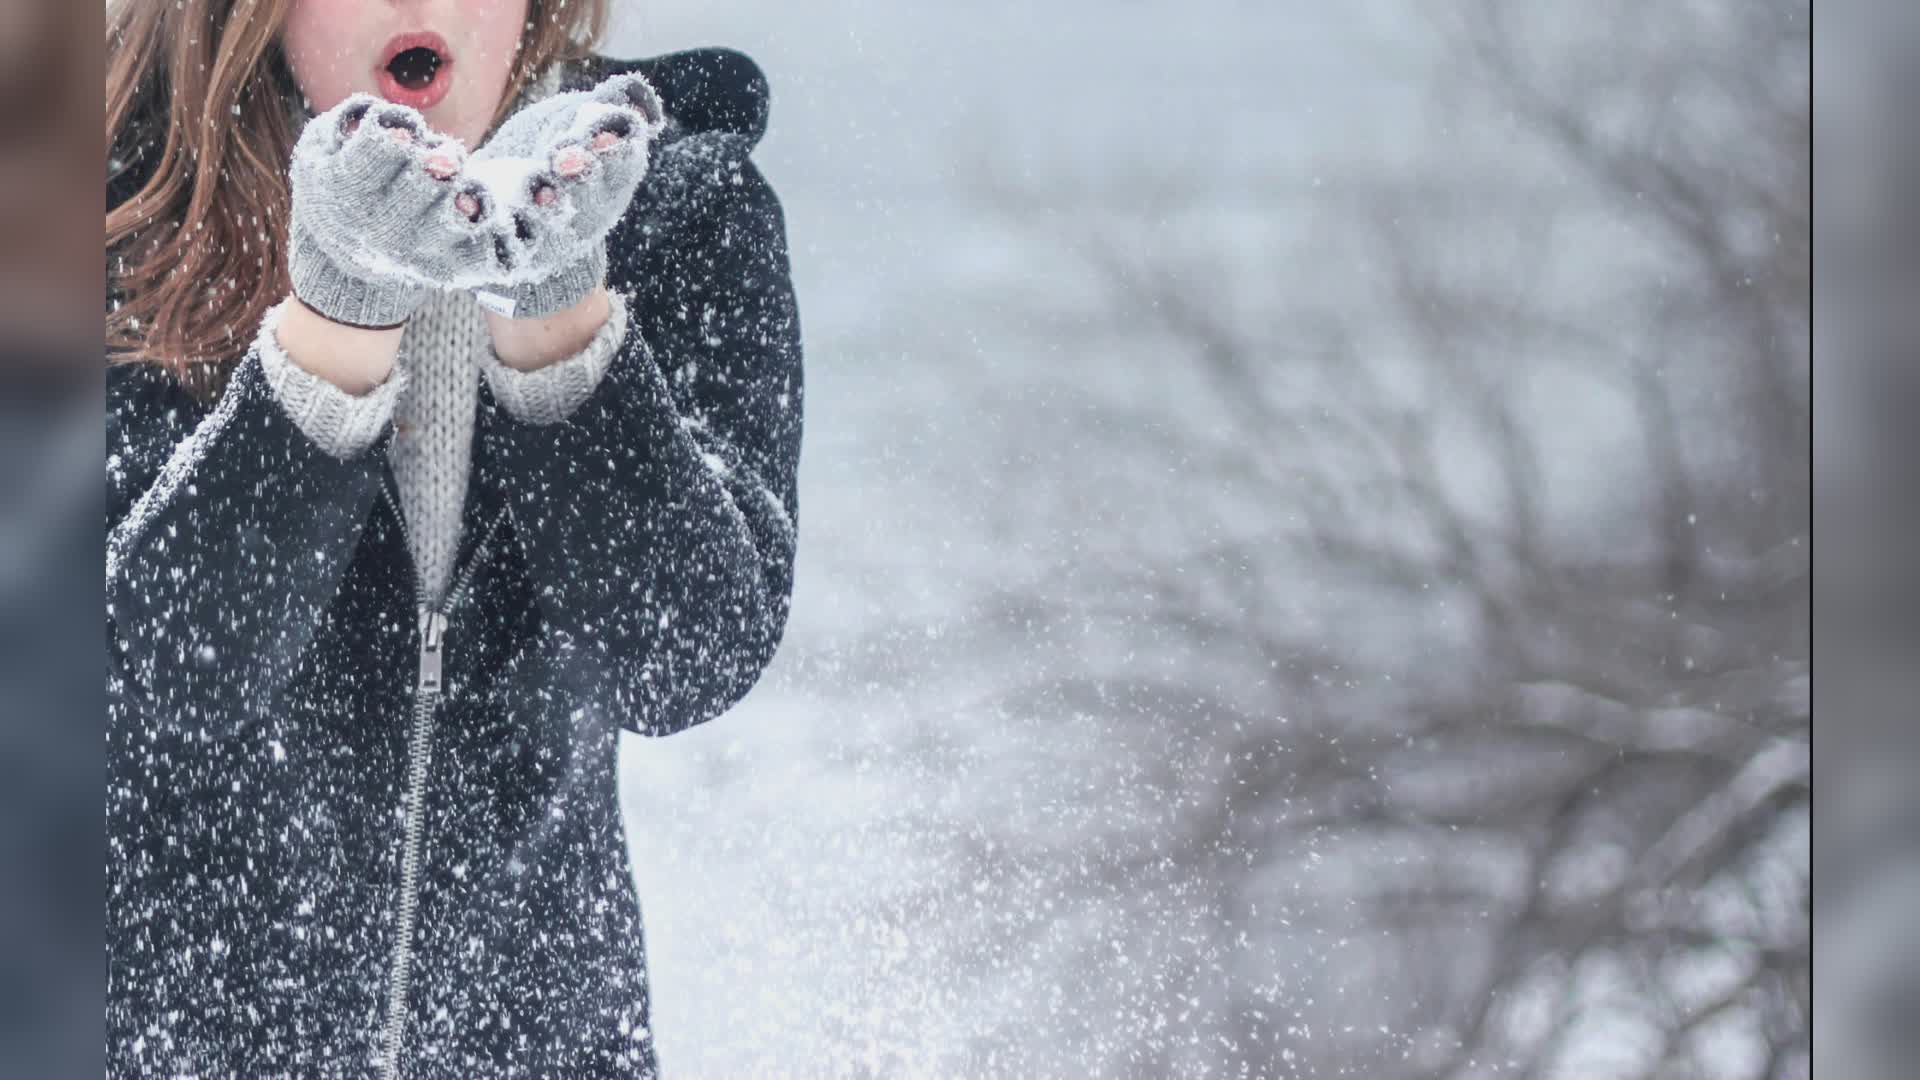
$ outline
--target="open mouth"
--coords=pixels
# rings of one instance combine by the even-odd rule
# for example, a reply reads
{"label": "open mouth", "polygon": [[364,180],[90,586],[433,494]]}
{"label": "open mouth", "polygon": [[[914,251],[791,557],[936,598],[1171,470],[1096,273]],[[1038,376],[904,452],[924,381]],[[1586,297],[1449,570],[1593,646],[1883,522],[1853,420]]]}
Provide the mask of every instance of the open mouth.
{"label": "open mouth", "polygon": [[423,110],[431,107],[444,98],[451,84],[450,73],[452,58],[444,39],[430,31],[397,35],[386,45],[376,72],[383,96],[396,103]]}
{"label": "open mouth", "polygon": [[442,64],[442,55],[427,47],[414,47],[401,52],[388,64],[387,69],[401,86],[410,90],[422,90],[432,83]]}

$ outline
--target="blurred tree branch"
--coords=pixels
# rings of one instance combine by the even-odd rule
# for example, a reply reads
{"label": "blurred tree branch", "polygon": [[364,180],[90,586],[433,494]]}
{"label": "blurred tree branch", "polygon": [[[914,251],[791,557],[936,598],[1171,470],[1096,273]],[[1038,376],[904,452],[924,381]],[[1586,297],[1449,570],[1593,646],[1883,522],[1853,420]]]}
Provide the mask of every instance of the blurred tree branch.
{"label": "blurred tree branch", "polygon": [[[1187,977],[1217,959],[1303,838],[1472,827],[1524,859],[1517,892],[1406,867],[1347,910],[1414,941],[1470,910],[1493,911],[1493,950],[1473,991],[1441,1002],[1404,1001],[1406,1076],[1562,1075],[1591,1052],[1582,1026],[1600,1012],[1626,1024],[1619,1002],[1581,988],[1595,964],[1638,973],[1632,1018],[1661,1043],[1636,1076],[1702,1070],[1696,1036],[1708,1025],[1753,1020],[1771,1076],[1806,1075],[1806,853],[1791,837],[1810,804],[1810,113],[1806,0],[1638,2],[1568,20],[1565,6],[1476,0],[1447,9],[1450,52],[1530,159],[1511,176],[1434,172],[1343,183],[1319,202],[1343,221],[1356,287],[1376,287],[1380,302],[1309,306],[1291,296],[1297,263],[1278,268],[1255,315],[1231,301],[1248,287],[1245,266],[1161,245],[1183,206],[1220,197],[1203,180],[1142,179],[1136,213],[1115,225],[1114,196],[1088,197],[1103,213],[1033,213],[1040,197],[982,162],[981,188],[1014,219],[1045,229],[1107,289],[1106,311],[1165,342],[1207,397],[1205,418],[1116,405],[1107,444],[1176,461],[1234,506],[1263,508],[1268,524],[1248,529],[1227,515],[1183,521],[1187,544],[1143,537],[1131,554],[1078,567],[1073,601],[1008,589],[997,601],[1029,620],[1093,620],[1126,633],[1143,649],[1181,648],[1239,671],[1232,695],[1215,692],[1220,668],[1196,665],[1191,686],[1133,682],[1098,666],[1030,688],[1010,707],[1115,713],[1114,701],[1153,696],[1146,718],[1212,739],[1232,766],[1192,803],[1171,845],[1113,855],[1112,877],[1171,872],[1222,885],[1206,902],[1218,923],[1207,947],[1187,957]],[[1543,401],[1536,380],[1607,387],[1632,420],[1614,433],[1632,452],[1584,467],[1591,491],[1570,491],[1549,442],[1565,400]],[[1395,660],[1357,662],[1348,647],[1318,640],[1281,601],[1306,580],[1400,613],[1408,648]],[[1746,957],[1746,972],[1704,1005],[1675,996],[1676,970],[1709,954]],[[1285,1041],[1229,989],[1217,1066],[1233,1074],[1247,1045]],[[1568,503],[1622,524],[1610,540],[1568,528]],[[1442,607],[1465,628],[1462,641],[1427,640],[1421,627]],[[1516,1013],[1551,1001],[1546,1032],[1524,1033]],[[1530,203],[1540,169],[1560,194]],[[1408,965],[1456,965],[1455,955],[1408,956]],[[1644,544],[1619,543],[1642,514]],[[1568,299],[1569,268],[1588,290]]]}

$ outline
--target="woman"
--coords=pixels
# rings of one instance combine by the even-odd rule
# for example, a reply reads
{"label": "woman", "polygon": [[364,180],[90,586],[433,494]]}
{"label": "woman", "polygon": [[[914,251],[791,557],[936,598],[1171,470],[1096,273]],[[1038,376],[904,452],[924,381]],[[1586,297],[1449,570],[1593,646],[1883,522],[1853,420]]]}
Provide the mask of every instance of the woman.
{"label": "woman", "polygon": [[783,635],[791,593],[802,385],[800,334],[780,203],[748,155],[767,125],[767,85],[749,58],[710,48],[621,63],[590,54],[603,6],[578,0],[122,0],[109,11],[109,675],[108,1056],[111,1076],[653,1076],[656,1070],[639,907],[627,863],[614,779],[618,730],[666,735],[717,716],[751,688]]}

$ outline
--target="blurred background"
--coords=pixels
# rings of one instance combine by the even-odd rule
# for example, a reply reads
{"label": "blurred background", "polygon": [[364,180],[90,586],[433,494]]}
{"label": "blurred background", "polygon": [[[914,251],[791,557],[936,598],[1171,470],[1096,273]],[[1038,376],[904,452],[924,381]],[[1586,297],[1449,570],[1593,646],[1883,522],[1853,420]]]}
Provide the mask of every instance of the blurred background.
{"label": "blurred background", "polygon": [[[1914,9],[1902,0],[1063,1],[625,0],[606,51],[631,57],[718,43],[754,56],[773,86],[772,129],[755,156],[785,201],[809,360],[800,580],[792,629],[775,667],[740,710],[707,727],[623,748],[629,837],[648,920],[659,1045],[669,1076],[1770,1077],[1905,1078],[1920,1055],[1920,812],[1911,729],[1920,580],[1912,571],[1917,232]],[[98,1075],[98,958],[98,623],[98,390],[92,233],[96,8],[19,0],[0,4],[0,436],[13,467],[0,476],[0,1074]],[[1810,579],[1822,588],[1820,910],[1814,923]],[[1820,54],[1820,148],[1866,165],[1821,175],[1821,289],[1812,280],[1813,52]],[[1812,498],[1811,353],[1819,340],[1820,503]],[[1818,1040],[1809,1041],[1815,927],[1823,956]]]}
{"label": "blurred background", "polygon": [[[699,730],[624,746],[624,804],[648,926],[662,1062],[675,1076],[1808,1077],[1811,1066],[1811,16],[1809,0],[1128,2],[632,0],[604,51],[630,57],[717,43],[751,54],[772,84],[771,130],[755,156],[784,200],[809,361],[800,576],[793,625],[775,667],[740,710]],[[1831,1075],[1871,1077],[1873,1041],[1915,1037],[1897,998],[1873,994]],[[1865,889],[1856,910],[1901,911],[1901,894]]]}
{"label": "blurred background", "polygon": [[105,973],[102,952],[104,680],[103,481],[104,428],[102,347],[104,151],[99,115],[104,80],[102,8],[50,0],[0,0],[0,779],[0,1077],[100,1076]]}

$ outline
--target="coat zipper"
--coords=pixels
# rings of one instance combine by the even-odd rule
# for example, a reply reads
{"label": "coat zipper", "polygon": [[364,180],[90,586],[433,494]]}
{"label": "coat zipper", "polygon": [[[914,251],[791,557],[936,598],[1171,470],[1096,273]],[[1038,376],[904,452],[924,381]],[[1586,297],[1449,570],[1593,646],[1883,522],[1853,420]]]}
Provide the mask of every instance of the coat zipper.
{"label": "coat zipper", "polygon": [[407,1003],[413,959],[413,935],[424,855],[424,804],[431,763],[433,714],[443,688],[443,663],[449,615],[464,596],[478,568],[487,558],[492,540],[508,509],[502,508],[492,519],[465,565],[461,567],[438,609],[429,607],[412,552],[411,536],[390,473],[383,484],[383,495],[398,523],[408,555],[415,605],[419,621],[420,643],[408,746],[408,766],[400,892],[396,913],[396,934],[388,972],[386,1017],[381,1033],[380,1077],[384,1080],[397,1080],[408,1017]]}

